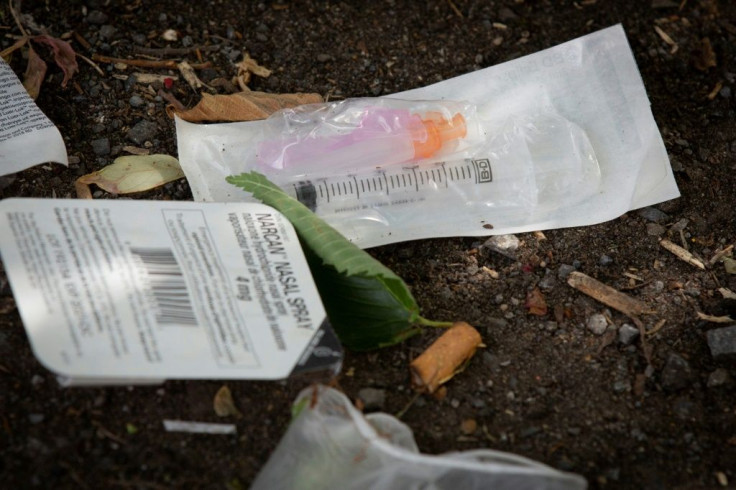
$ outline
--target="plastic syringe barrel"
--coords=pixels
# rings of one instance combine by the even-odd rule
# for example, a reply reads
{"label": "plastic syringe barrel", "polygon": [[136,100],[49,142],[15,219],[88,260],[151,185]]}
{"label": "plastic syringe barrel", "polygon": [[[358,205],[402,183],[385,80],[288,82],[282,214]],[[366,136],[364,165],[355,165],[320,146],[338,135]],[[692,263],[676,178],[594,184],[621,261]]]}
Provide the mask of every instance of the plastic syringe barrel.
{"label": "plastic syringe barrel", "polygon": [[402,164],[428,158],[436,154],[447,142],[465,137],[467,133],[466,123],[462,114],[457,113],[449,120],[437,112],[430,112],[421,117],[405,109],[394,109],[369,106],[356,128],[346,133],[323,137],[311,136],[263,141],[259,146],[258,157],[260,165],[298,174],[317,172],[329,173],[345,168],[373,168],[378,161],[381,165]]}

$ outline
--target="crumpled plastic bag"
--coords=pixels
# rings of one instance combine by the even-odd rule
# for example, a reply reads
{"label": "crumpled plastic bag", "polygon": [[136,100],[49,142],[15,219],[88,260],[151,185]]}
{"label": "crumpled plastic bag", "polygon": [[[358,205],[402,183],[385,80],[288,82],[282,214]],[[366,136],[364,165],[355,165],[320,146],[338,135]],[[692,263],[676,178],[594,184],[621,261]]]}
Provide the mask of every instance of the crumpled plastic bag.
{"label": "crumpled plastic bag", "polygon": [[412,433],[408,426],[388,414],[376,413],[363,416],[342,392],[323,386],[314,386],[301,392],[294,404],[296,415],[284,437],[252,485],[251,490],[332,489],[351,490],[370,489],[393,490],[529,490],[534,489],[557,490],[587,489],[586,481],[580,476],[560,471],[517,455],[486,449],[448,453],[436,456],[420,454]]}

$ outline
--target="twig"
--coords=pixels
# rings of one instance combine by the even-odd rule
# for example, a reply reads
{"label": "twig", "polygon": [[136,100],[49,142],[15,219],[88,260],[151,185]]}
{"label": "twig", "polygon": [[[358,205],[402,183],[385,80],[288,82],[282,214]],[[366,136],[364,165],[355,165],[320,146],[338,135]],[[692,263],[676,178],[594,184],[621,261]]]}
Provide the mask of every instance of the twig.
{"label": "twig", "polygon": [[117,436],[113,433],[107,429],[99,422],[93,421],[93,425],[97,428],[99,433],[104,436],[122,445],[126,445],[126,441]]}
{"label": "twig", "polygon": [[460,18],[464,18],[463,14],[453,2],[452,0],[447,0],[447,2],[456,15]]}
{"label": "twig", "polygon": [[729,316],[723,315],[725,316],[716,316],[710,315],[697,311],[697,315],[699,319],[709,322],[714,323],[730,323],[735,320]]}
{"label": "twig", "polygon": [[731,244],[719,252],[716,253],[709,261],[709,265],[713,266],[719,260],[725,255],[729,253],[730,251],[734,249],[734,244]]}
{"label": "twig", "polygon": [[636,317],[641,314],[652,313],[654,312],[644,303],[600,282],[595,279],[580,272],[574,271],[568,277],[567,281],[570,286],[592,297],[600,302],[617,310],[632,318]]}
{"label": "twig", "polygon": [[163,57],[168,56],[172,56],[185,55],[198,52],[198,50],[207,52],[220,50],[222,46],[220,43],[216,45],[200,46],[194,46],[186,48],[171,48],[173,47],[159,48],[133,47],[135,53],[153,56],[159,56]]}
{"label": "twig", "polygon": [[[152,60],[130,59],[119,58],[104,56],[105,55],[93,54],[92,60],[105,63],[121,63],[131,66],[151,68],[159,68],[178,69],[178,63],[173,60]],[[211,65],[210,61],[205,63],[193,64],[190,66],[195,69],[200,69],[209,68]]]}
{"label": "twig", "polygon": [[90,59],[85,56],[78,53],[75,53],[77,57],[81,58],[82,60],[86,62],[96,70],[101,76],[105,76],[105,72],[95,63]]}
{"label": "twig", "polygon": [[158,94],[161,97],[174,107],[178,111],[185,111],[186,108],[172,93],[159,89]]}
{"label": "twig", "polygon": [[74,31],[73,34],[74,38],[87,50],[89,51],[92,47],[90,43],[80,34],[76,31]]}
{"label": "twig", "polygon": [[22,47],[28,42],[29,38],[24,36],[17,40],[14,44],[2,51],[0,51],[0,57],[4,58],[14,51]]}
{"label": "twig", "polygon": [[20,20],[18,13],[15,9],[13,5],[13,0],[8,0],[9,9],[15,21],[17,26],[23,35],[23,36],[28,37],[28,33],[24,28]]}
{"label": "twig", "polygon": [[666,321],[666,319],[661,319],[650,331],[646,332],[647,337],[648,336],[652,336],[658,332],[665,325]]}
{"label": "twig", "polygon": [[660,245],[664,248],[672,253],[676,256],[683,261],[688,263],[702,270],[705,270],[705,266],[700,260],[695,257],[688,251],[681,247],[666,239],[660,240]]}
{"label": "twig", "polygon": [[405,406],[405,407],[400,410],[395,416],[397,419],[401,419],[406,413],[413,405],[416,401],[422,394],[422,392],[418,390],[415,394]]}

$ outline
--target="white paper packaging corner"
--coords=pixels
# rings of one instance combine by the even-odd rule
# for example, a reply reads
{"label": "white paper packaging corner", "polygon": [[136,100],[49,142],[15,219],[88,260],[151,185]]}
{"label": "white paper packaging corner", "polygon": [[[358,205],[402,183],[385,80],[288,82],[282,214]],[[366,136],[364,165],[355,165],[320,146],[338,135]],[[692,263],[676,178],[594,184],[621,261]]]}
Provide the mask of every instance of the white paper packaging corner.
{"label": "white paper packaging corner", "polygon": [[106,201],[31,199],[6,199],[0,203],[0,252],[35,356],[67,385],[151,384],[168,379],[281,379],[297,373],[320,371],[336,373],[342,364],[342,349],[329,324],[294,228],[285,217],[270,207],[254,203],[207,203],[139,201]]}
{"label": "white paper packaging corner", "polygon": [[[349,221],[321,216],[349,239],[363,248],[412,239],[448,236],[475,236],[521,232],[595,224],[615,218],[630,210],[680,197],[663,142],[653,117],[642,80],[622,26],[616,25],[537,53],[425,87],[396,94],[391,97],[412,100],[463,100],[478,105],[490,104],[501,113],[512,112],[522,90],[540,93],[556,112],[581,127],[590,139],[601,168],[601,185],[598,193],[576,204],[539,214],[532,214],[514,224],[490,230],[483,226],[483,216],[459,208],[450,222],[437,223],[432,212],[412,213],[413,221],[406,219],[399,225],[387,221],[384,226],[366,233],[351,227]],[[250,201],[253,197],[225,182],[225,177],[254,169],[245,168],[239,155],[256,144],[264,121],[238,123],[198,125],[177,119],[176,124],[180,162],[197,201]]]}

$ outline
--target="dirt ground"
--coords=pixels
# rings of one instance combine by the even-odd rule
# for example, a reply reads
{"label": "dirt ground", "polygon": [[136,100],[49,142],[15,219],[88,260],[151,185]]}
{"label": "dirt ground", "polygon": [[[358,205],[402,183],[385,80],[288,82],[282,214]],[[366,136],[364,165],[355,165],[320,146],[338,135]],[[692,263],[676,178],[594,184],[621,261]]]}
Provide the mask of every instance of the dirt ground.
{"label": "dirt ground", "polygon": [[[705,331],[721,326],[700,321],[695,312],[736,315],[732,304],[722,299],[718,288],[736,289],[736,279],[719,262],[702,271],[681,261],[657,245],[664,236],[687,246],[705,261],[736,240],[736,3],[728,1],[596,1],[454,0],[357,2],[93,1],[23,2],[25,21],[58,36],[75,30],[90,46],[70,37],[79,54],[134,57],[136,47],[221,45],[202,54],[213,66],[199,73],[204,82],[232,76],[244,50],[275,73],[267,79],[254,78],[249,87],[270,92],[316,92],[334,97],[383,95],[424,85],[528,54],[617,23],[624,26],[636,58],[683,197],[642,213],[635,211],[602,225],[519,235],[521,244],[515,261],[481,247],[483,239],[461,238],[415,241],[376,248],[370,252],[407,281],[427,318],[468,321],[480,330],[487,348],[477,354],[465,371],[449,383],[446,399],[421,398],[403,415],[423,452],[434,453],[485,447],[517,453],[586,477],[591,488],[704,489],[736,486],[736,364],[712,359]],[[0,270],[0,476],[4,488],[246,488],[279,441],[290,419],[290,404],[306,382],[227,382],[243,417],[219,419],[212,410],[212,399],[224,382],[171,381],[161,386],[62,389],[33,356],[4,273]],[[74,197],[73,180],[125,154],[127,130],[143,119],[157,124],[148,140],[151,152],[177,155],[174,126],[164,111],[165,103],[145,86],[125,81],[132,70],[101,63],[104,76],[80,61],[80,72],[66,90],[60,89],[61,73],[52,63],[37,103],[62,131],[72,163],[69,168],[47,164],[0,180],[0,196]],[[364,387],[384,390],[383,412],[398,413],[412,399],[407,365],[437,334],[430,331],[395,347],[364,354],[349,353],[337,383],[353,400]],[[648,370],[639,340],[628,346],[619,343],[614,329],[630,320],[569,287],[562,277],[571,266],[647,303],[657,312],[646,320],[652,352],[652,369]],[[189,435],[163,431],[163,418],[236,423],[237,436]],[[135,197],[143,199],[192,199],[186,183],[181,181]],[[545,317],[527,314],[525,296],[538,285],[551,308]],[[9,46],[18,32],[5,4],[0,9],[0,49]],[[592,315],[606,312],[615,326],[599,337],[586,326]],[[188,107],[200,97],[182,82],[171,90]],[[712,44],[715,66],[708,67],[702,39]],[[178,41],[168,43],[160,37],[167,28],[179,31]],[[17,55],[10,64],[22,75],[25,64]],[[677,50],[655,31],[656,25],[669,35]],[[461,429],[469,418],[478,423],[475,431]],[[165,75],[168,70],[136,69]]]}

